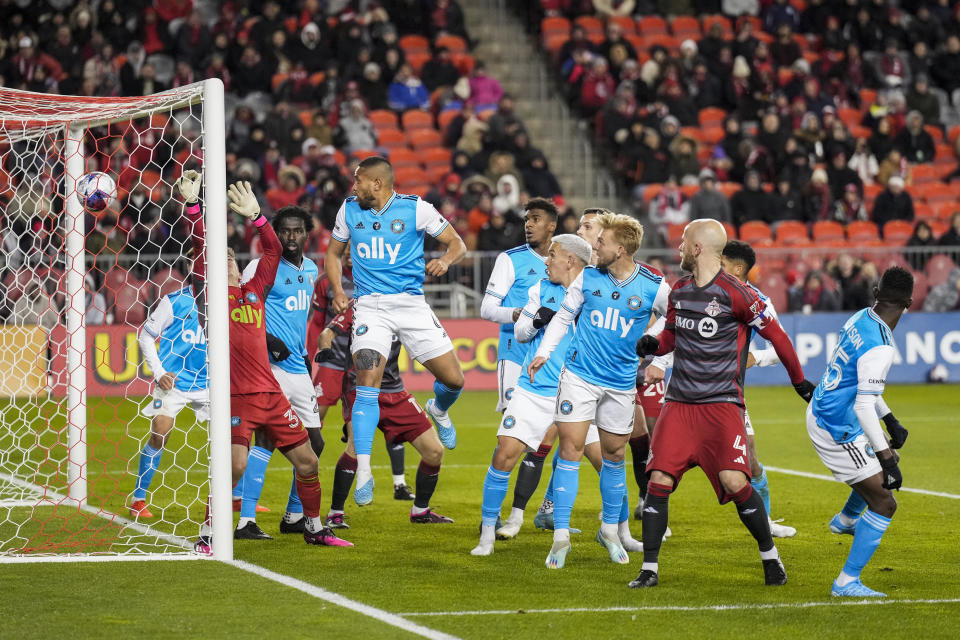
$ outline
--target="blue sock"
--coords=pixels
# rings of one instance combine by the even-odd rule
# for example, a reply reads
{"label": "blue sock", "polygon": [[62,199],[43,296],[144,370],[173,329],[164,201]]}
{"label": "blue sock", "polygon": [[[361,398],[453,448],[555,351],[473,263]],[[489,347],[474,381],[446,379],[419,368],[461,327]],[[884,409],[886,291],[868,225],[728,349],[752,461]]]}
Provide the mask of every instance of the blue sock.
{"label": "blue sock", "polygon": [[571,514],[578,490],[580,461],[569,461],[559,457],[554,473],[554,523],[555,529],[569,529]]}
{"label": "blue sock", "polygon": [[254,445],[250,450],[248,457],[246,469],[243,478],[243,490],[240,517],[255,519],[256,515],[256,507],[261,494],[265,478],[265,473],[272,455],[272,451]]}
{"label": "blue sock", "polygon": [[371,455],[374,436],[379,421],[380,411],[378,398],[380,390],[374,387],[358,386],[356,390],[356,396],[352,410],[353,436],[356,453],[360,455]]}
{"label": "blue sock", "polygon": [[603,458],[600,476],[600,491],[602,503],[602,522],[609,524],[619,524],[623,501],[623,491],[626,484],[625,466],[624,461],[615,462]]}
{"label": "blue sock", "polygon": [[867,509],[857,523],[853,542],[846,562],[843,569],[844,574],[857,579],[877,548],[883,535],[892,520],[879,515]]}
{"label": "blue sock", "polygon": [[296,488],[296,473],[294,469],[291,485],[290,492],[286,509],[287,512],[292,514],[303,513],[303,507]]}
{"label": "blue sock", "polygon": [[483,489],[482,514],[482,525],[494,526],[500,514],[502,504],[508,492],[510,472],[500,471],[490,466],[486,474]]}
{"label": "blue sock", "polygon": [[162,457],[163,449],[155,449],[147,442],[141,452],[139,459],[138,477],[135,489],[133,493],[134,500],[145,500],[147,491],[158,468]]}
{"label": "blue sock", "polygon": [[557,463],[559,456],[559,447],[557,447],[552,458],[552,469],[551,474],[544,497],[545,501],[553,502],[554,498],[554,480],[556,472]]}
{"label": "blue sock", "polygon": [[842,510],[843,514],[852,520],[857,520],[867,507],[867,502],[856,490],[852,490]]}
{"label": "blue sock", "polygon": [[623,498],[619,516],[619,522],[627,521],[630,519],[631,511],[629,502],[628,487],[625,483],[623,494]]}
{"label": "blue sock", "polygon": [[458,398],[462,390],[461,388],[452,389],[438,381],[434,381],[435,402],[437,407],[442,411],[446,412]]}
{"label": "blue sock", "polygon": [[768,516],[772,518],[770,507],[770,498],[768,481],[765,469],[761,464],[761,475],[757,478],[752,478],[750,483],[754,489],[760,496],[762,500]]}

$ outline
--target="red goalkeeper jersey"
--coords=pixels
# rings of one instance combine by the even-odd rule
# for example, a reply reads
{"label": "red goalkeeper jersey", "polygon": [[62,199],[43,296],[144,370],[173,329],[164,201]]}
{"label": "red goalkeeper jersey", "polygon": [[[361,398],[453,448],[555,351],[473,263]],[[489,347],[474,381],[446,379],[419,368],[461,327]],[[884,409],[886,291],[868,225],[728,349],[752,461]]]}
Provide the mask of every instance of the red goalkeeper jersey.
{"label": "red goalkeeper jersey", "polygon": [[[269,392],[283,393],[270,368],[268,351],[266,343],[265,310],[265,288],[274,282],[281,254],[282,247],[271,225],[261,216],[256,222],[263,250],[254,277],[242,286],[228,286],[228,295],[230,326],[230,381],[231,395],[238,395]],[[193,276],[195,280],[205,281],[204,227],[198,206],[195,212],[187,208],[193,220],[193,235],[194,255],[204,258],[195,262]],[[195,282],[194,291],[200,291],[199,283]]]}

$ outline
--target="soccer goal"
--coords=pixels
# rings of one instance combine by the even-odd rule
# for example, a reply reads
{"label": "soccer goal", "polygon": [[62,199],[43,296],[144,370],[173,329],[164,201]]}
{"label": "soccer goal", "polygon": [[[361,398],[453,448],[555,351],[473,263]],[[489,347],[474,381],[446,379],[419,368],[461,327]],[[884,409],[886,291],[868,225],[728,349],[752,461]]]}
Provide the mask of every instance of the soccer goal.
{"label": "soccer goal", "polygon": [[[149,96],[108,98],[49,95],[0,88],[0,284],[0,562],[79,559],[191,558],[210,497],[214,558],[232,559],[228,325],[226,287],[226,183],[223,84],[214,79]],[[150,406],[161,406],[152,397],[154,377],[137,341],[149,313],[162,299],[190,285],[189,232],[174,183],[187,168],[203,171],[207,237],[206,333],[181,331],[180,337],[207,351],[210,420],[202,422],[188,406],[179,413],[158,459],[145,501],[149,514],[129,509],[142,475],[142,455],[151,433]]]}

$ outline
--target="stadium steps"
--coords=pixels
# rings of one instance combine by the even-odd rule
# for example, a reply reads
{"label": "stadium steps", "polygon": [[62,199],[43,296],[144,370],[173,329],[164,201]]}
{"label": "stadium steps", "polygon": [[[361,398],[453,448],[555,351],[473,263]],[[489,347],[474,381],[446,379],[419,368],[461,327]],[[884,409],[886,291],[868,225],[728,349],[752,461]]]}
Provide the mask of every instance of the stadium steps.
{"label": "stadium steps", "polygon": [[556,88],[548,60],[542,56],[534,40],[526,34],[520,21],[499,0],[472,0],[461,3],[468,31],[478,43],[473,52],[476,58],[485,61],[489,74],[500,81],[505,91],[514,96],[518,115],[522,118],[530,135],[531,144],[544,152],[563,190],[566,203],[576,210],[589,206],[602,206],[618,211],[630,211],[629,203],[619,191],[619,185],[599,160],[588,129],[582,128]]}

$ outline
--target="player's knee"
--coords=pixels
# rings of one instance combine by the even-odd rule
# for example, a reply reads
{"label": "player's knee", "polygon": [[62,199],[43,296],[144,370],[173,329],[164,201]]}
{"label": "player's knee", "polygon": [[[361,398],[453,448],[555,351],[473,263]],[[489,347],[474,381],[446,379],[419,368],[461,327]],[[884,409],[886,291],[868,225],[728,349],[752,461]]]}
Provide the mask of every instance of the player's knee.
{"label": "player's knee", "polygon": [[361,349],[354,355],[355,364],[358,371],[371,371],[377,368],[382,363],[382,355],[374,349]]}
{"label": "player's knee", "polygon": [[511,471],[516,462],[517,455],[506,447],[499,445],[498,446],[495,451],[492,463],[493,468],[499,471]]}
{"label": "player's knee", "polygon": [[886,490],[885,494],[878,497],[873,504],[869,504],[870,509],[880,515],[889,518],[893,516],[897,508],[897,502],[892,492]]}
{"label": "player's knee", "polygon": [[742,490],[747,486],[748,482],[746,475],[740,472],[721,472],[720,477],[721,484],[728,495],[736,494]]}
{"label": "player's knee", "polygon": [[156,433],[151,433],[148,441],[150,446],[155,449],[160,449],[164,447],[166,439],[166,434],[161,435]]}
{"label": "player's knee", "polygon": [[422,461],[431,466],[438,466],[441,464],[443,456],[443,447],[427,447],[421,454]]}
{"label": "player's knee", "polygon": [[232,476],[235,484],[244,475],[246,467],[246,458],[245,456],[242,458],[236,458],[232,460]]}
{"label": "player's knee", "polygon": [[584,448],[576,445],[570,442],[561,442],[559,449],[559,456],[565,460],[580,460],[583,456],[584,452]]}
{"label": "player's knee", "polygon": [[449,378],[443,381],[444,385],[453,390],[459,390],[463,388],[465,384],[465,380],[464,375],[459,366],[448,376],[445,377]]}

